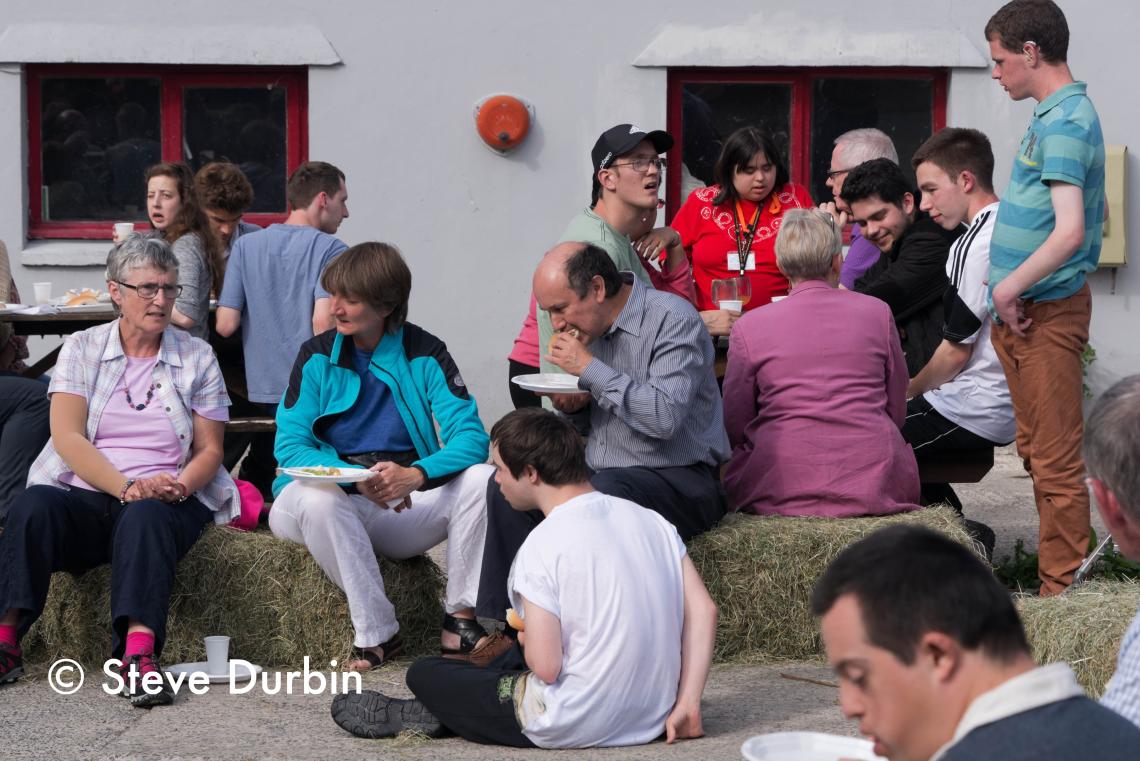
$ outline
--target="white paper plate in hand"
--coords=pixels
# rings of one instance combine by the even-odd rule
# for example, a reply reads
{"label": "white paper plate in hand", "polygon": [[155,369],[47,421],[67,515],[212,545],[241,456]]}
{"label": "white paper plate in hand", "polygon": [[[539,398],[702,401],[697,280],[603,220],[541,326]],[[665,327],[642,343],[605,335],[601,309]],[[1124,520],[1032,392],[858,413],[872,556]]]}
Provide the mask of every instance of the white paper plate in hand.
{"label": "white paper plate in hand", "polygon": [[585,394],[590,392],[578,388],[578,376],[558,373],[538,373],[534,374],[519,375],[512,377],[511,381],[522,388],[533,392],[542,393],[575,394]]}
{"label": "white paper plate in hand", "polygon": [[355,483],[364,481],[374,476],[375,472],[365,468],[338,466],[339,473],[330,475],[319,475],[308,472],[309,468],[299,467],[284,468],[280,471],[296,480],[312,482],[339,483]]}
{"label": "white paper plate in hand", "polygon": [[886,761],[873,753],[873,744],[869,740],[812,732],[781,732],[755,736],[745,741],[741,748],[744,758],[750,761],[838,761],[843,758],[858,761]]}

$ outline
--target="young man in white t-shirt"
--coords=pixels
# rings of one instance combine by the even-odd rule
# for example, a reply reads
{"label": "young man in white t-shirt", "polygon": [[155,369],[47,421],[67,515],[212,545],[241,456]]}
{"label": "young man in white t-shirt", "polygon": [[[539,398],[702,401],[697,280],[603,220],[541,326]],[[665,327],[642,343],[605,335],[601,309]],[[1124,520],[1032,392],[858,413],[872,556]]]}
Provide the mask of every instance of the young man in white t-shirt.
{"label": "young man in white t-shirt", "polygon": [[509,595],[525,624],[516,646],[485,667],[443,657],[423,658],[409,669],[406,682],[417,699],[399,701],[371,691],[337,696],[332,707],[334,721],[359,737],[387,737],[409,728],[437,737],[449,731],[473,741],[522,747],[563,748],[644,744],[664,735],[667,742],[702,736],[700,701],[710,665],[715,637],[716,609],[675,528],[659,515],[632,502],[595,491],[589,482],[583,442],[569,423],[539,408],[523,408],[503,417],[491,431],[496,478],[508,502],[517,510],[541,509],[545,517],[521,546],[510,572]]}
{"label": "young man in white t-shirt", "polygon": [[[947,262],[948,285],[944,301],[944,338],[926,365],[910,380],[907,420],[902,432],[918,459],[934,454],[991,448],[1008,444],[1016,435],[1013,411],[1006,379],[990,339],[992,321],[987,306],[987,282],[990,264],[989,247],[999,202],[992,189],[993,153],[986,135],[973,129],[945,128],[928,139],[916,152],[912,161],[922,195],[920,208],[945,230],[969,227],[953,242]],[[961,504],[949,484],[923,483],[924,503],[949,502],[961,511]]]}

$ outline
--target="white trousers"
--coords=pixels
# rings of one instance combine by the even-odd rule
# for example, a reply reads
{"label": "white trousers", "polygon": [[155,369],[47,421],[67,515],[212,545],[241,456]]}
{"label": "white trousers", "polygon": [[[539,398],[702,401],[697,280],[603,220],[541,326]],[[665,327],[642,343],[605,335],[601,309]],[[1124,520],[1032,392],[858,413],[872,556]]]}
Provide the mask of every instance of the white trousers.
{"label": "white trousers", "polygon": [[413,558],[447,539],[447,579],[444,609],[449,613],[475,606],[486,531],[486,486],[495,469],[490,465],[481,464],[472,466],[442,487],[411,493],[412,508],[398,512],[380,507],[361,495],[350,495],[333,485],[289,484],[273,502],[268,524],[274,535],[305,545],[330,579],[345,592],[355,632],[356,647],[373,647],[389,640],[399,629],[393,605],[387,598],[376,555],[397,559]]}

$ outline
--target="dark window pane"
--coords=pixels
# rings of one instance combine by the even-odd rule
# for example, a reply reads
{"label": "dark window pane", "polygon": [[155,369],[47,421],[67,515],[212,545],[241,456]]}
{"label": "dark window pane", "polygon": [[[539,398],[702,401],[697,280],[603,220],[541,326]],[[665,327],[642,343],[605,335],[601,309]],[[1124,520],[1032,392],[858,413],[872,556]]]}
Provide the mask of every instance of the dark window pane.
{"label": "dark window pane", "polygon": [[239,165],[252,184],[255,195],[250,212],[285,213],[286,157],[286,89],[282,87],[263,87],[188,87],[184,94],[184,151],[187,161],[195,171],[210,161],[225,160]]}
{"label": "dark window pane", "polygon": [[41,80],[41,152],[43,221],[102,220],[145,220],[145,169],[161,158],[159,83],[157,79],[53,77]]}
{"label": "dark window pane", "polygon": [[909,160],[915,151],[932,133],[933,84],[931,80],[907,79],[903,80],[831,78],[815,80],[813,90],[811,144],[811,197],[820,200],[831,199],[831,191],[824,185],[835,138],[851,129],[873,127],[882,130],[892,138],[899,156],[900,165],[913,182],[914,176]]}
{"label": "dark window pane", "polygon": [[682,87],[682,155],[683,161],[682,202],[694,186],[713,184],[713,168],[719,155],[723,141],[738,128],[748,126],[762,127],[772,133],[783,154],[783,160],[788,163],[790,141],[791,85],[778,83],[689,83]]}

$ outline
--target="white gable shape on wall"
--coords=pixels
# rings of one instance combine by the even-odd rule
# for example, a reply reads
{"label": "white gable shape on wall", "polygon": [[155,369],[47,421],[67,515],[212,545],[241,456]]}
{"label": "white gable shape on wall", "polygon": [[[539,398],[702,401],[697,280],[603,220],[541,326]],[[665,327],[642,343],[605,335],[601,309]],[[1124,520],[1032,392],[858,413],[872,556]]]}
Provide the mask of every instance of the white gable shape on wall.
{"label": "white gable shape on wall", "polygon": [[246,65],[253,66],[325,66],[341,64],[341,58],[322,32],[313,25],[209,25],[179,25],[178,35],[159,25],[144,23],[124,23],[111,25],[85,22],[31,22],[10,24],[0,36],[0,63],[53,63]]}
{"label": "white gable shape on wall", "polygon": [[713,27],[677,24],[666,24],[632,63],[640,67],[756,67],[789,66],[837,67],[847,66],[878,67],[902,66],[915,67],[950,67],[987,68],[990,60],[968,38],[957,29],[916,29],[889,31],[840,26],[836,21],[812,15],[780,14],[756,15],[740,23]]}

